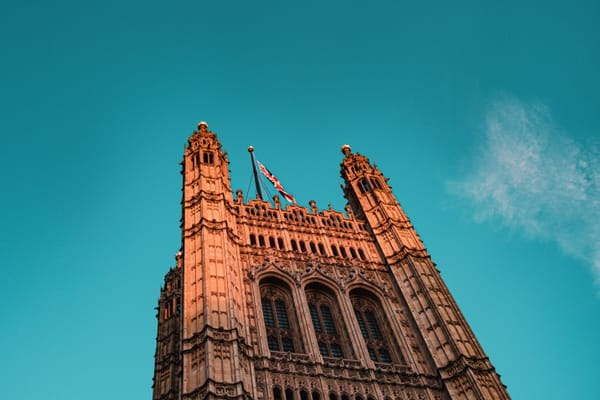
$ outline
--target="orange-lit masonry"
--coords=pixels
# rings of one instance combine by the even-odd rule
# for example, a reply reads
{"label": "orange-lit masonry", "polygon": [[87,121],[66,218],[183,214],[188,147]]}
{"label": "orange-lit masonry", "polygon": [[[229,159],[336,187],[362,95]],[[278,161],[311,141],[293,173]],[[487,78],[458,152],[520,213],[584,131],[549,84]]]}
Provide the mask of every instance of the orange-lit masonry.
{"label": "orange-lit masonry", "polygon": [[294,400],[506,399],[510,397],[449,292],[415,230],[395,198],[383,174],[364,157],[344,145],[341,171],[345,184],[343,190],[348,203],[345,212],[318,209],[312,200],[307,208],[289,204],[283,209],[276,195],[272,203],[260,200],[244,200],[241,191],[232,194],[227,157],[214,133],[202,122],[190,138],[183,159],[182,244],[175,267],[167,273],[159,301],[157,345],[152,399],[245,399]]}

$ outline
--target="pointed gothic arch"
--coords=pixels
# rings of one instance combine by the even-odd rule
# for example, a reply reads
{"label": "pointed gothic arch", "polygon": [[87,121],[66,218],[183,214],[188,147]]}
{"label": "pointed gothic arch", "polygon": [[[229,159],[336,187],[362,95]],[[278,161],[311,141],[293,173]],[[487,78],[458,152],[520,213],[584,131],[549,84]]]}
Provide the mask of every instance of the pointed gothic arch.
{"label": "pointed gothic arch", "polygon": [[274,351],[298,353],[304,353],[304,348],[294,305],[292,293],[288,284],[275,277],[270,276],[262,279],[259,284],[260,290],[260,296],[263,321],[266,333],[267,346],[270,351]]}
{"label": "pointed gothic arch", "polygon": [[328,287],[318,282],[312,282],[305,287],[305,293],[308,305],[314,333],[316,336],[320,354],[325,357],[352,359],[355,358],[353,349],[348,336],[348,331],[340,309],[338,299],[334,291]]}
{"label": "pointed gothic arch", "polygon": [[390,324],[380,301],[378,297],[370,291],[361,287],[350,290],[350,298],[354,312],[354,314],[365,343],[369,357],[373,362],[384,363],[399,363],[403,364],[405,361],[400,351],[394,335],[390,328]]}

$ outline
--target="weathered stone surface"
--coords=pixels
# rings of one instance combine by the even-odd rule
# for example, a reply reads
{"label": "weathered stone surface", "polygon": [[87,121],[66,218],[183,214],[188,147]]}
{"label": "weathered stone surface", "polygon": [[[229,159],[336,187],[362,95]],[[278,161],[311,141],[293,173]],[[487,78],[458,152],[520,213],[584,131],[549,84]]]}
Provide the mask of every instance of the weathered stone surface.
{"label": "weathered stone surface", "polygon": [[344,213],[330,208],[320,211],[313,200],[308,209],[294,204],[283,208],[277,195],[272,203],[258,199],[244,200],[240,190],[234,198],[230,182],[227,156],[215,134],[209,131],[206,123],[200,123],[186,146],[183,163],[182,247],[176,256],[176,265],[166,274],[157,309],[158,328],[153,391],[153,400],[182,399],[255,399],[284,400],[509,399],[509,395],[448,290],[414,228],[397,201],[383,174],[364,157],[344,145],[341,173],[345,183],[343,190],[348,203]]}

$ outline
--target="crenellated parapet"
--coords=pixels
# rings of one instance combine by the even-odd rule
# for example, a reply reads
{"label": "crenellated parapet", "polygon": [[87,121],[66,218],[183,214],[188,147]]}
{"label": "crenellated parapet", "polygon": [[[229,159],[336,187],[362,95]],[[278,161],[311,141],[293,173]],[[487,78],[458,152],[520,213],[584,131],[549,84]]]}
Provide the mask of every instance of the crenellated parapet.
{"label": "crenellated parapet", "polygon": [[232,400],[441,400],[462,399],[475,400],[510,399],[505,389],[459,309],[412,224],[393,193],[386,177],[366,156],[353,152],[348,144],[342,147],[341,175],[344,180],[343,193],[348,202],[344,210],[320,209],[313,199],[306,207],[296,204],[282,204],[280,197],[245,199],[242,191],[232,192],[227,157],[216,135],[202,121],[189,139],[182,164],[183,184],[182,209],[182,247],[176,258],[176,266],[167,273],[159,298],[157,347],[153,391],[153,400],[227,399]]}

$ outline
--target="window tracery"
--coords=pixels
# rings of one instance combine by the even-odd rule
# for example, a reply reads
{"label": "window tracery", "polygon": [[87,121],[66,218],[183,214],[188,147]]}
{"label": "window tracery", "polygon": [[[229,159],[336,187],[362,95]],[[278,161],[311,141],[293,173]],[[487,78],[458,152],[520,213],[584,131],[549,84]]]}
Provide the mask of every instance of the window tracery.
{"label": "window tracery", "polygon": [[367,178],[363,178],[358,182],[359,192],[363,194],[372,190],[371,188],[371,184],[370,184],[368,179]]}
{"label": "window tracery", "polygon": [[282,282],[274,278],[268,278],[260,282],[261,302],[265,327],[267,334],[267,342],[269,350],[274,351],[278,351],[300,353],[304,352],[302,341],[299,332],[299,328],[294,309],[292,297],[288,286]]}
{"label": "window tracery", "polygon": [[305,291],[314,331],[317,339],[320,354],[325,357],[344,358],[351,359],[355,357],[349,341],[345,327],[337,301],[335,294],[329,289],[322,285],[318,284],[312,284],[307,287]]}
{"label": "window tracery", "polygon": [[389,330],[389,324],[382,310],[381,303],[370,293],[361,289],[355,289],[350,294],[351,302],[353,306],[356,319],[361,333],[364,339],[370,359],[375,362],[388,363],[396,362],[403,363],[402,356],[398,350],[393,336]]}

